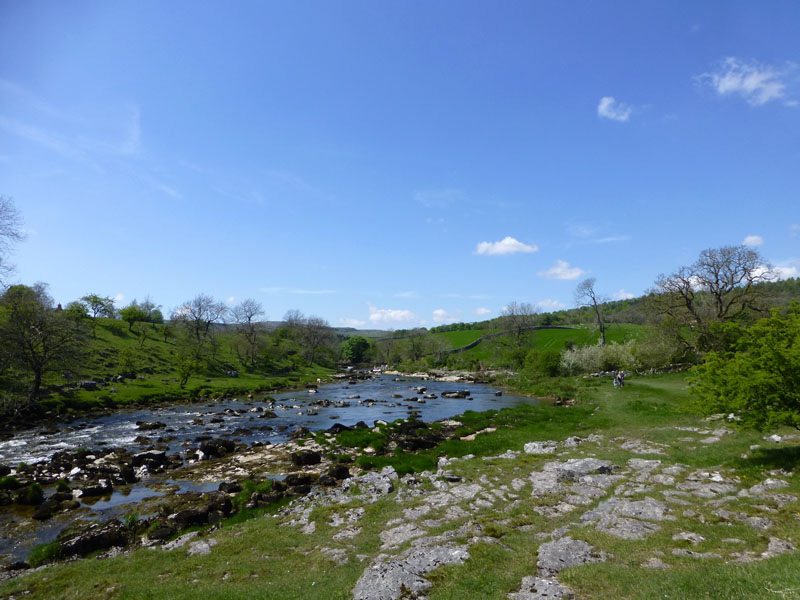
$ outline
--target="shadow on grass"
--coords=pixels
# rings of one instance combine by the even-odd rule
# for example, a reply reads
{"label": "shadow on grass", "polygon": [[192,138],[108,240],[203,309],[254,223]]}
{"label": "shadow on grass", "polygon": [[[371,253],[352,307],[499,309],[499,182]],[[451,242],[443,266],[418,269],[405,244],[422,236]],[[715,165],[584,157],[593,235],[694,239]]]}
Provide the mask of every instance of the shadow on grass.
{"label": "shadow on grass", "polygon": [[739,459],[739,465],[745,469],[783,469],[790,472],[800,465],[800,446],[792,446],[790,447],[762,448],[752,451],[747,459]]}

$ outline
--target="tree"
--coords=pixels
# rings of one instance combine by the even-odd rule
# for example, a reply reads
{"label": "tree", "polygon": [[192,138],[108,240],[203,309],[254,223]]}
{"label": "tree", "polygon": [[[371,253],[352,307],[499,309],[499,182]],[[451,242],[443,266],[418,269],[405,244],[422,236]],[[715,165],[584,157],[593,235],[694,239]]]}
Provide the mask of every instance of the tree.
{"label": "tree", "polygon": [[678,326],[692,333],[681,339],[687,346],[702,351],[724,349],[724,337],[719,335],[719,324],[736,321],[762,314],[766,311],[766,300],[762,287],[756,284],[772,280],[774,276],[770,266],[756,250],[740,245],[703,250],[695,263],[680,268],[669,276],[659,275],[650,298],[651,305],[659,316],[671,318]]}
{"label": "tree", "polygon": [[4,196],[0,196],[0,286],[3,286],[4,279],[13,271],[13,267],[7,263],[5,257],[9,251],[13,243],[20,241],[25,238],[21,230],[21,218],[11,198]]}
{"label": "tree", "polygon": [[172,315],[171,320],[182,325],[194,340],[198,350],[202,349],[209,340],[212,325],[222,322],[227,312],[227,308],[223,302],[218,302],[212,297],[205,294],[198,294],[195,298],[182,304]]}
{"label": "tree", "polygon": [[96,323],[98,317],[102,317],[113,318],[115,314],[114,302],[111,298],[100,296],[97,294],[87,294],[80,299],[85,305],[88,311],[88,315],[91,319],[91,324],[92,336],[96,338]]}
{"label": "tree", "polygon": [[608,298],[598,295],[595,290],[596,278],[588,278],[581,281],[574,292],[575,302],[578,307],[589,307],[594,311],[596,323],[601,336],[601,345],[606,345],[606,340],[605,332],[606,330],[606,324],[601,305],[608,302]]}
{"label": "tree", "polygon": [[38,400],[44,376],[48,373],[71,367],[79,361],[84,342],[81,330],[77,328],[65,311],[56,310],[44,284],[37,284],[32,287],[21,285],[11,286],[0,298],[0,337],[3,341],[0,348],[5,363],[29,376],[31,381],[27,401],[33,407]]}
{"label": "tree", "polygon": [[65,314],[75,325],[76,329],[81,329],[84,320],[89,318],[87,307],[82,301],[71,301],[64,309]]}
{"label": "tree", "polygon": [[231,310],[233,320],[242,343],[237,348],[237,353],[242,346],[244,351],[239,353],[239,358],[244,364],[245,360],[251,367],[255,366],[260,349],[259,339],[263,331],[263,325],[257,319],[264,314],[263,305],[252,299],[245,299]]}
{"label": "tree", "polygon": [[800,303],[794,302],[783,317],[775,308],[769,317],[759,320],[750,328],[742,331],[732,350],[727,352],[709,351],[703,365],[695,367],[691,390],[707,413],[735,414],[743,426],[761,429],[787,425],[800,429]]}
{"label": "tree", "polygon": [[515,301],[509,303],[501,312],[501,316],[503,325],[510,334],[515,346],[518,348],[522,347],[525,341],[524,334],[534,326],[537,310],[531,303],[518,303]]}
{"label": "tree", "polygon": [[370,347],[369,341],[365,338],[361,336],[354,336],[345,340],[342,345],[342,357],[351,364],[361,363]]}
{"label": "tree", "polygon": [[311,316],[305,320],[301,330],[300,339],[309,364],[313,366],[318,350],[333,343],[335,336],[327,321],[318,317]]}
{"label": "tree", "polygon": [[140,321],[147,321],[147,311],[140,306],[135,299],[126,307],[122,308],[119,312],[120,317],[129,324],[129,331],[133,331],[133,324]]}

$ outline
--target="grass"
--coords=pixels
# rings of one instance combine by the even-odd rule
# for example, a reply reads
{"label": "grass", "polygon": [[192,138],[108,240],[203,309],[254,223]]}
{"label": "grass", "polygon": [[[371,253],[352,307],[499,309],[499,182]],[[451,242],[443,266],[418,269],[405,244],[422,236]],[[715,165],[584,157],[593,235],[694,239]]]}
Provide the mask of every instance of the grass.
{"label": "grass", "polygon": [[[176,348],[174,340],[163,338],[164,325],[137,324],[148,335],[141,343],[136,331],[130,331],[126,323],[111,319],[98,319],[95,338],[89,338],[89,347],[82,362],[80,371],[70,380],[63,379],[60,374],[50,374],[45,383],[59,390],[40,401],[41,408],[58,414],[107,408],[156,405],[168,402],[193,401],[207,397],[232,396],[298,387],[330,376],[332,370],[316,365],[309,367],[289,357],[275,361],[267,371],[249,371],[243,367],[231,347],[232,333],[225,331],[218,333],[219,347],[211,369],[192,376],[183,389],[179,386],[178,375],[173,366],[173,355]],[[88,380],[110,380],[117,375],[131,371],[137,376],[99,386],[97,390],[75,389],[68,384]],[[236,371],[238,376],[229,376],[231,371]]]}
{"label": "grass", "polygon": [[[550,460],[593,455],[623,465],[635,455],[613,440],[634,438],[663,446],[665,454],[656,457],[666,465],[682,463],[688,469],[724,470],[727,477],[738,477],[743,487],[767,478],[769,469],[784,468],[792,474],[780,476],[791,484],[779,492],[800,495],[800,449],[796,446],[767,447],[760,433],[747,431],[726,435],[714,445],[698,442],[704,435],[680,430],[675,427],[717,428],[725,424],[704,422],[687,396],[683,374],[630,378],[622,390],[614,389],[607,380],[581,380],[579,407],[530,406],[462,415],[460,435],[495,427],[494,433],[481,433],[472,441],[450,440],[431,450],[367,458],[376,468],[390,463],[402,472],[434,468],[439,456],[477,455],[475,459],[456,461],[447,467],[465,482],[484,481],[487,492],[504,490]],[[358,524],[363,532],[352,540],[333,540],[336,529],[328,524],[332,515],[362,505],[357,497],[343,506],[314,508],[310,516],[317,526],[314,535],[301,534],[297,528],[281,526],[283,519],[272,510],[257,511],[227,520],[222,528],[209,534],[219,542],[208,556],[188,557],[184,549],[168,552],[140,548],[118,558],[65,563],[0,584],[0,597],[56,598],[89,600],[157,598],[263,599],[352,598],[352,588],[372,559],[382,551],[380,535],[404,508],[422,505],[420,497],[406,494],[403,505],[398,501],[406,488],[398,482],[399,491],[364,507],[365,513]],[[676,531],[694,531],[707,539],[692,550],[729,552],[736,548],[727,538],[739,538],[753,551],[762,552],[772,535],[800,543],[800,505],[796,502],[768,513],[776,526],[767,532],[714,516],[714,506],[692,497],[688,507],[674,506],[675,521],[660,522],[661,530],[643,540],[621,540],[578,522],[569,534],[613,555],[607,562],[567,569],[558,577],[581,598],[650,599],[654,598],[723,599],[800,598],[800,554],[794,553],[746,565],[729,564],[717,559],[699,560],[673,556],[669,550],[682,544],[671,540]],[[536,573],[537,550],[542,541],[537,534],[574,522],[584,509],[557,518],[543,518],[535,509],[556,502],[553,498],[531,498],[529,485],[518,494],[519,503],[498,503],[472,512],[472,499],[459,504],[468,516],[428,531],[432,536],[473,520],[490,539],[470,546],[470,558],[462,565],[444,567],[430,574],[430,600],[452,600],[476,597],[502,599],[519,588],[522,577]],[[592,433],[603,434],[603,444],[586,443],[562,457],[519,454],[515,459],[491,458],[535,440],[560,440],[573,435],[585,437]],[[666,570],[642,569],[639,564],[663,550],[662,558],[673,566]],[[760,499],[736,499],[735,510],[758,515]],[[326,548],[343,550],[348,561],[339,567],[322,551]],[[686,508],[704,514],[704,521],[682,514]],[[445,507],[434,509],[426,518],[440,518]],[[646,494],[658,498],[662,487],[657,486]],[[411,544],[407,542],[389,554],[399,553]],[[368,438],[354,438],[350,442],[366,443]]]}

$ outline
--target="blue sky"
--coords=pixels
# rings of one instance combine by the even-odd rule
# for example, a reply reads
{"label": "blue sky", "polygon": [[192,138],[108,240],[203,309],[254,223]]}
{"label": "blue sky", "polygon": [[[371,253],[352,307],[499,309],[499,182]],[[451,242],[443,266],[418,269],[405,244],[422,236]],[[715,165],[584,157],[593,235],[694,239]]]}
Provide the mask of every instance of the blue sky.
{"label": "blue sky", "polygon": [[582,277],[596,277],[598,290],[613,298],[642,294],[659,274],[692,262],[703,248],[748,242],[787,277],[800,275],[800,8],[798,2],[503,2],[455,1],[351,2],[53,2],[0,0],[0,194],[12,197],[23,216],[27,239],[11,255],[19,282],[47,281],[56,300],[65,303],[91,291],[118,298],[118,307],[148,294],[167,311],[200,292],[231,302],[254,297],[275,320],[294,307],[340,326],[389,329],[491,318],[510,301],[531,302],[546,310],[572,305],[572,292]]}

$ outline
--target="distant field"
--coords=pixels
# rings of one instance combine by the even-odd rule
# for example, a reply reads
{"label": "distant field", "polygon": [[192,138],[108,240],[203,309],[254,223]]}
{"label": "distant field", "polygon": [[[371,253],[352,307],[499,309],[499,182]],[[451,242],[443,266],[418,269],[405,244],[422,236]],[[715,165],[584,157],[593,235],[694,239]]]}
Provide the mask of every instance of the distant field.
{"label": "distant field", "polygon": [[451,344],[453,348],[459,348],[468,345],[488,332],[484,330],[460,330],[432,334],[438,337],[445,339]]}

